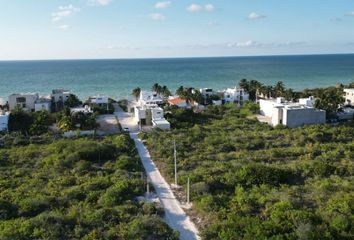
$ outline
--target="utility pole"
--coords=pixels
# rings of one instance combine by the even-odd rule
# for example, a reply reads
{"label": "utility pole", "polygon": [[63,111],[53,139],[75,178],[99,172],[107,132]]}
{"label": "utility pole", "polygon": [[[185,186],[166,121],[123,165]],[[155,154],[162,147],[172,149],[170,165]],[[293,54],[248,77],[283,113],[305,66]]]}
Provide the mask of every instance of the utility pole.
{"label": "utility pole", "polygon": [[187,204],[191,203],[190,202],[190,179],[188,176],[187,185]]}
{"label": "utility pole", "polygon": [[149,198],[150,194],[150,187],[149,182],[149,178],[147,175],[147,195]]}
{"label": "utility pole", "polygon": [[177,177],[177,158],[176,143],[174,139],[174,163],[175,179],[175,183],[176,187],[178,186]]}

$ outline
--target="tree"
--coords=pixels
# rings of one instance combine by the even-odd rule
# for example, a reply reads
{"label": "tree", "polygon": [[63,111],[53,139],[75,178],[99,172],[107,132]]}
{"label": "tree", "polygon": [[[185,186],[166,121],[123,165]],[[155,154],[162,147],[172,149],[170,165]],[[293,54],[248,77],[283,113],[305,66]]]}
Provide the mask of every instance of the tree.
{"label": "tree", "polygon": [[31,125],[30,129],[30,133],[33,135],[39,135],[48,132],[49,127],[52,122],[49,114],[47,111],[41,111],[33,114],[33,122]]}
{"label": "tree", "polygon": [[163,96],[163,97],[167,98],[172,95],[170,91],[167,86],[163,86],[161,90],[161,92]]}
{"label": "tree", "polygon": [[138,87],[132,90],[132,94],[134,97],[137,102],[139,98],[140,97],[141,89],[142,88]]}
{"label": "tree", "polygon": [[9,117],[9,121],[8,125],[9,131],[19,131],[23,133],[24,134],[28,134],[33,120],[32,119],[31,115],[23,110],[22,108],[18,107],[16,107],[11,113]]}
{"label": "tree", "polygon": [[285,88],[284,83],[282,81],[278,81],[280,82],[277,82],[274,88],[275,93],[276,97],[282,97],[284,96]]}
{"label": "tree", "polygon": [[80,105],[82,105],[82,103],[76,95],[72,94],[70,94],[64,105],[67,107],[72,108],[72,107],[76,107]]}
{"label": "tree", "polygon": [[325,110],[328,114],[336,112],[339,106],[345,102],[342,91],[340,88],[331,87],[322,90],[318,93],[315,105],[316,108]]}
{"label": "tree", "polygon": [[58,128],[63,131],[65,132],[68,131],[72,130],[74,127],[72,120],[70,116],[65,116],[61,118],[58,123]]}

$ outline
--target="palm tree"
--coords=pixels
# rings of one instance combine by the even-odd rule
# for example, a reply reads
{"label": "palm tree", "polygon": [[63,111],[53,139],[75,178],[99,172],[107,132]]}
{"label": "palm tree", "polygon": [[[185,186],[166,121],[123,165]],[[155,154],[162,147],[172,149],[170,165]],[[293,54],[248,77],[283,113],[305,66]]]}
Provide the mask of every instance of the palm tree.
{"label": "palm tree", "polygon": [[184,89],[183,85],[182,87],[181,85],[176,91],[176,95],[180,96],[180,98],[182,94],[183,96]]}
{"label": "palm tree", "polygon": [[154,83],[156,84],[153,84],[152,89],[152,91],[156,92],[157,94],[161,88],[161,87],[158,83]]}
{"label": "palm tree", "polygon": [[137,101],[138,101],[141,91],[141,89],[142,88],[138,87],[132,90],[132,94],[136,100]]}
{"label": "palm tree", "polygon": [[276,96],[276,97],[280,97],[284,95],[285,89],[284,83],[282,81],[278,81],[280,82],[277,82],[274,88]]}
{"label": "palm tree", "polygon": [[167,98],[172,95],[170,91],[167,86],[163,86],[161,89],[161,94],[162,92],[163,97]]}

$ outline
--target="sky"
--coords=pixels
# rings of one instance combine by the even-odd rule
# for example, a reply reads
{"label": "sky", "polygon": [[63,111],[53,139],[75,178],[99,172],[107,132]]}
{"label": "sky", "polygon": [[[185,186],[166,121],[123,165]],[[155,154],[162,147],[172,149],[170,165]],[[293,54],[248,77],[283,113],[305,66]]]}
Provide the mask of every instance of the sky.
{"label": "sky", "polygon": [[146,0],[0,0],[2,4],[0,10],[0,60],[65,59],[131,58],[197,57],[306,54],[349,53],[354,53],[354,0],[170,0],[166,1]]}

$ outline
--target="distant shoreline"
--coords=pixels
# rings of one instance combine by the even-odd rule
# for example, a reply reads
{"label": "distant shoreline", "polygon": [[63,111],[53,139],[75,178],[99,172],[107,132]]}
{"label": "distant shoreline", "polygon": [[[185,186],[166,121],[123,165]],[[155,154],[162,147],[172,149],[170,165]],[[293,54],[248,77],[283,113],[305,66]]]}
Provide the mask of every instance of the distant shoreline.
{"label": "distant shoreline", "polygon": [[55,59],[57,58],[49,59],[34,59],[12,60],[1,60],[0,58],[0,63],[7,62],[31,62],[64,61],[113,61],[118,60],[116,61],[122,60],[126,61],[127,60],[175,60],[182,59],[180,60],[189,59],[210,59],[233,58],[257,58],[280,57],[295,57],[318,56],[332,56],[337,55],[341,56],[348,55],[354,55],[354,53],[322,53],[306,54],[300,53],[302,54],[282,54],[260,55],[248,55],[232,56],[234,55],[226,56],[201,56],[191,57],[187,56],[183,57],[184,56],[178,57],[152,57],[130,58],[76,58],[72,58],[64,59],[66,58],[60,59],[62,58]]}

